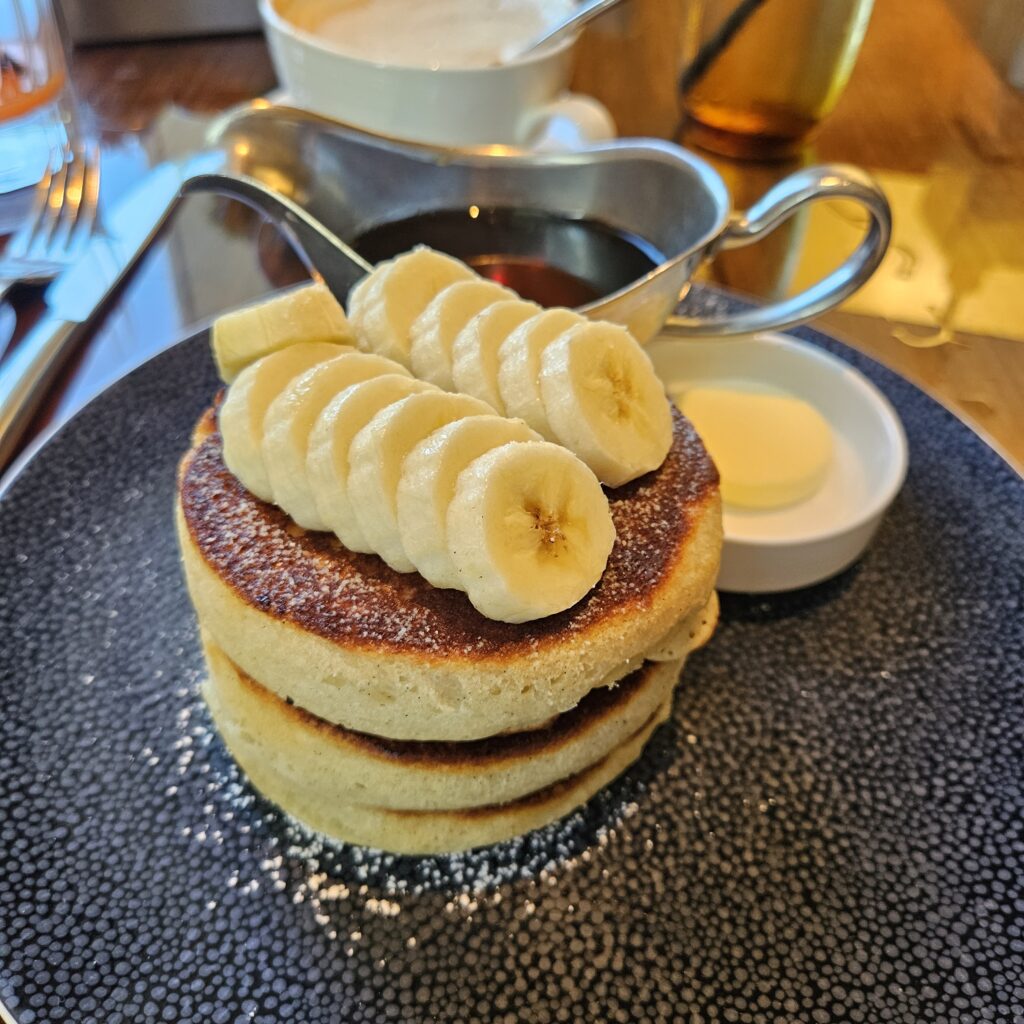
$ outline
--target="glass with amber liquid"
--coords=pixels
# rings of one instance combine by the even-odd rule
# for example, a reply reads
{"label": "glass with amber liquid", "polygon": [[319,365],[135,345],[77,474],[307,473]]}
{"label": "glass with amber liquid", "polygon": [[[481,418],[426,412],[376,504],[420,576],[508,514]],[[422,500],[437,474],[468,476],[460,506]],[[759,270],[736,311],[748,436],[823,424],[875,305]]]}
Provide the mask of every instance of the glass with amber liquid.
{"label": "glass with amber liquid", "polygon": [[686,66],[682,74],[683,102],[689,118],[687,138],[698,145],[726,155],[755,158],[781,157],[793,153],[821,120],[833,109],[849,79],[870,17],[873,0],[694,0],[684,43]]}
{"label": "glass with amber liquid", "polygon": [[62,143],[66,117],[59,105],[66,83],[65,53],[50,0],[0,0],[0,194],[35,184],[42,176],[53,152]]}

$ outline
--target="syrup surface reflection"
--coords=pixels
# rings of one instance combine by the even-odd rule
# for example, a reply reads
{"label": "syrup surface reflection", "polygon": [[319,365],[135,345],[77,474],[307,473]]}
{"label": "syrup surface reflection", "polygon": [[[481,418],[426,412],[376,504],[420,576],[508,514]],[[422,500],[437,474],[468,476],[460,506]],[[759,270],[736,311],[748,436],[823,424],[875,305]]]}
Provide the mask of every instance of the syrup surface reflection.
{"label": "syrup surface reflection", "polygon": [[467,209],[431,211],[374,226],[351,242],[356,250],[372,263],[387,259],[420,243],[462,259],[483,276],[509,286],[523,297],[545,306],[579,306],[612,293],[649,273],[663,261],[663,255],[647,240],[595,220],[571,218],[541,210],[471,207]]}

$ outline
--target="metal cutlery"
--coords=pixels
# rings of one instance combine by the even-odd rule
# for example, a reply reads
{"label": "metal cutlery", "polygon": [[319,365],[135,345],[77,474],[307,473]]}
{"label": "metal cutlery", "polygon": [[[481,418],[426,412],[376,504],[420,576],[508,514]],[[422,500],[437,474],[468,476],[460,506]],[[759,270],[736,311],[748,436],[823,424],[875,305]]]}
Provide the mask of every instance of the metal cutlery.
{"label": "metal cutlery", "polygon": [[95,234],[82,249],[72,266],[65,270],[46,292],[47,312],[0,367],[0,467],[8,463],[49,388],[90,321],[133,268],[163,226],[181,196],[182,182],[192,175],[219,168],[223,163],[223,153],[204,152],[180,162],[169,162],[154,169],[138,186],[122,199],[104,219],[104,230]]}
{"label": "metal cutlery", "polygon": [[501,53],[501,63],[509,63],[521,59],[542,46],[559,43],[603,12],[617,5],[622,0],[587,0],[573,8],[564,18],[549,25],[539,34],[526,42],[508,47]]}
{"label": "metal cutlery", "polygon": [[25,223],[9,240],[0,259],[0,300],[17,283],[41,284],[50,281],[70,265],[86,244],[94,231],[99,197],[100,163],[96,143],[88,142],[82,145],[67,143],[57,161],[53,161],[36,188],[31,214]]}

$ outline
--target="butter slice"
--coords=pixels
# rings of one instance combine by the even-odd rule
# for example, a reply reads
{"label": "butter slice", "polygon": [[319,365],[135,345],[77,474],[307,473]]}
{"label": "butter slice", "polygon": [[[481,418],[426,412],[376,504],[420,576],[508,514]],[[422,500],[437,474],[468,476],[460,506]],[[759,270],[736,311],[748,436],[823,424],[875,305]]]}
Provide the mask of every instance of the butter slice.
{"label": "butter slice", "polygon": [[819,489],[827,473],[832,456],[833,440],[828,423],[816,409],[805,401],[785,394],[750,391],[724,387],[700,386],[684,392],[676,398],[681,410],[694,425],[719,470],[723,500],[728,504],[745,508],[768,509],[783,507],[807,499]]}

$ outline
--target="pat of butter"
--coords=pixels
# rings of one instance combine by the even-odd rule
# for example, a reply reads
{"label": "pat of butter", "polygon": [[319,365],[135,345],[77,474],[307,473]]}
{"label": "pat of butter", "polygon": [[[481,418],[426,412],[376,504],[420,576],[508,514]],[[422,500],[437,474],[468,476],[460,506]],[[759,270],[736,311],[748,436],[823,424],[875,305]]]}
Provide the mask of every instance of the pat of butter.
{"label": "pat of butter", "polygon": [[822,485],[832,457],[832,436],[828,423],[814,407],[804,401],[789,395],[723,387],[699,386],[674,395],[682,412],[694,425],[719,470],[723,501],[734,506],[767,509],[790,505],[810,497]]}

